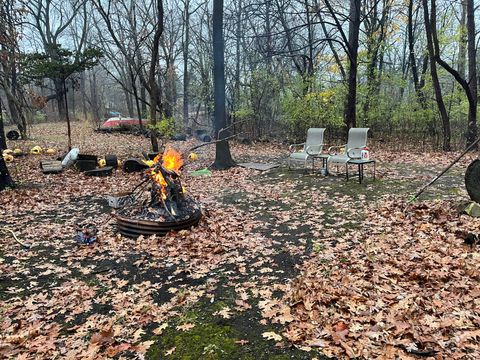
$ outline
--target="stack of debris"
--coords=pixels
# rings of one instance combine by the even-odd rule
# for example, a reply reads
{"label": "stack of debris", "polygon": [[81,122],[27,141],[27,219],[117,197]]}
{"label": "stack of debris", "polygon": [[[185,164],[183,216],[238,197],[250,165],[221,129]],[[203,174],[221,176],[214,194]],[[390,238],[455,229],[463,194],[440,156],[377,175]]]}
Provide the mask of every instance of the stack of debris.
{"label": "stack of debris", "polygon": [[103,158],[99,160],[97,155],[84,154],[80,154],[80,150],[78,148],[74,148],[64,156],[59,158],[56,160],[47,160],[41,161],[40,166],[44,174],[58,173],[62,172],[65,168],[72,167],[88,176],[107,176],[112,174],[113,169],[118,167],[120,163],[116,155],[107,155]]}

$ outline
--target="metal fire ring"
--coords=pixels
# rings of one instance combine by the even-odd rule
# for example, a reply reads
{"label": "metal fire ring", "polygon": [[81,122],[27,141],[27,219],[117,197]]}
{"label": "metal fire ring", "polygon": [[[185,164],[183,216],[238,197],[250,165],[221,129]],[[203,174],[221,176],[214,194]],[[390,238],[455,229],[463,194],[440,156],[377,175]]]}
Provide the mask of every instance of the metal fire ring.
{"label": "metal fire ring", "polygon": [[154,234],[163,236],[172,230],[178,231],[180,230],[189,228],[198,224],[202,215],[200,209],[196,209],[191,213],[187,219],[176,221],[162,222],[156,221],[135,219],[116,214],[117,224],[117,228],[120,233],[128,237],[135,238],[139,237],[141,235],[149,236]]}

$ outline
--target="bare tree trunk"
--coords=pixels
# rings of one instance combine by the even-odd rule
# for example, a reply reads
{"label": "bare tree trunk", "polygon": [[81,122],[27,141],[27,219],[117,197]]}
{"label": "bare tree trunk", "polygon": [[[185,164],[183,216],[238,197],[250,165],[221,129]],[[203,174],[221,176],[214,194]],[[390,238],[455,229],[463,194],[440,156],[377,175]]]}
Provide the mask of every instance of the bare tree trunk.
{"label": "bare tree trunk", "polygon": [[61,79],[56,79],[54,80],[53,80],[55,91],[57,106],[58,113],[59,117],[58,121],[65,121],[66,119],[66,98],[63,92],[67,90],[64,87],[63,80]]}
{"label": "bare tree trunk", "polygon": [[68,112],[68,105],[67,96],[66,85],[66,81],[67,80],[63,79],[63,89],[62,93],[64,94],[65,107],[65,111],[67,126],[68,145],[68,149],[69,151],[72,149],[71,132],[70,118]]}
{"label": "bare tree trunk", "polygon": [[[214,124],[216,138],[220,140],[226,138],[228,133],[227,131],[223,131],[226,127],[225,94],[224,52],[223,21],[223,0],[213,0],[213,56],[214,66],[213,70],[214,90],[214,111],[215,115]],[[216,142],[216,155],[213,167],[220,169],[226,169],[234,166],[234,162],[231,156],[228,140]]]}
{"label": "bare tree trunk", "polygon": [[82,109],[84,120],[87,120],[87,116],[86,97],[86,81],[85,76],[86,76],[85,72],[82,72],[80,75],[80,84],[82,103]]}
{"label": "bare tree trunk", "polygon": [[100,108],[99,104],[97,87],[98,87],[97,81],[96,74],[94,70],[90,71],[90,75],[91,73],[90,86],[91,108],[95,123],[99,126],[101,117],[100,114]]}
{"label": "bare tree trunk", "polygon": [[240,88],[241,52],[242,22],[243,0],[238,0],[236,18],[235,43],[236,48],[235,59],[235,80],[234,78],[235,83],[234,87],[235,91],[234,96],[234,108],[238,108],[240,100]]}
{"label": "bare tree trunk", "polygon": [[[150,63],[149,76],[148,80],[150,89],[150,121],[151,125],[156,125],[157,117],[157,106],[158,102],[159,92],[156,76],[156,73],[159,55],[159,51],[160,39],[162,35],[164,27],[163,24],[164,11],[163,10],[163,4],[162,0],[157,0],[157,12],[156,21],[157,19],[155,34],[154,34],[152,50],[152,57]],[[152,131],[151,138],[152,149],[155,153],[159,151],[158,142],[154,133]]]}
{"label": "bare tree trunk", "polygon": [[425,26],[430,64],[430,71],[437,104],[442,122],[443,132],[443,151],[451,151],[450,138],[451,138],[450,129],[450,123],[447,111],[444,103],[436,67],[436,53],[435,48],[436,44],[434,30],[436,25],[435,10],[435,5],[434,0],[432,0],[431,21],[428,8],[428,0],[423,0]]}
{"label": "bare tree trunk", "polygon": [[142,112],[139,97],[136,80],[133,70],[130,64],[128,64],[128,72],[130,76],[130,79],[134,96],[135,104],[136,106],[137,116],[139,120],[140,129],[144,130],[143,129]]}
{"label": "bare tree trunk", "polygon": [[408,38],[409,56],[410,66],[412,74],[414,84],[414,88],[417,96],[417,99],[421,107],[425,109],[427,104],[426,103],[425,95],[423,92],[423,87],[420,83],[416,61],[415,51],[414,49],[415,41],[413,27],[413,8],[414,0],[409,0],[408,9],[408,19],[407,26]]}
{"label": "bare tree trunk", "polygon": [[13,187],[14,183],[11,177],[5,161],[2,155],[3,150],[7,149],[7,147],[4,129],[3,109],[1,99],[0,100],[0,191],[8,187]]}
{"label": "bare tree trunk", "polygon": [[475,13],[474,15],[475,7],[474,0],[466,0],[467,4],[467,37],[468,45],[467,49],[468,57],[468,80],[470,92],[469,103],[468,129],[467,132],[467,147],[475,142],[477,135],[477,104],[478,102],[477,93],[476,47],[475,40],[476,31],[475,26]]}
{"label": "bare tree trunk", "polygon": [[357,71],[358,65],[357,61],[358,55],[360,20],[360,10],[361,0],[350,0],[349,27],[348,43],[349,55],[348,82],[348,91],[345,102],[344,119],[346,125],[348,129],[356,126],[356,119]]}
{"label": "bare tree trunk", "polygon": [[189,108],[189,75],[188,71],[189,57],[190,33],[190,9],[189,11],[190,4],[190,0],[185,0],[184,7],[184,26],[183,49],[183,122],[185,127],[189,126],[188,122]]}
{"label": "bare tree trunk", "polygon": [[459,45],[458,54],[458,66],[457,68],[460,75],[465,79],[466,71],[466,66],[467,44],[467,29],[466,24],[467,4],[467,0],[461,0],[461,8],[460,31],[460,37],[458,47]]}

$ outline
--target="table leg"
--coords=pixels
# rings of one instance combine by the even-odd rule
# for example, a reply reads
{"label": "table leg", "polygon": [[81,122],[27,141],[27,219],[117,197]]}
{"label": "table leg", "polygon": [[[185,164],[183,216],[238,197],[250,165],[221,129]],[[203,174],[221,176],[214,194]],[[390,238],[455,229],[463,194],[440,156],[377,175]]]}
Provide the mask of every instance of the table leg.
{"label": "table leg", "polygon": [[348,173],[348,161],[346,164],[346,180],[347,182],[349,178]]}

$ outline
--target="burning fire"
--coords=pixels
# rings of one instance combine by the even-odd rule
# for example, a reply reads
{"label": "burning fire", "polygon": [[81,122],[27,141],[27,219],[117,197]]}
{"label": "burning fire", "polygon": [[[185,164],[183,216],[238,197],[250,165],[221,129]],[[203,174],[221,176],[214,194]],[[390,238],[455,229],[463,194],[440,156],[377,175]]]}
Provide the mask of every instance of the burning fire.
{"label": "burning fire", "polygon": [[[181,154],[172,148],[167,148],[167,149],[163,154],[162,158],[163,160],[163,164],[162,162],[163,167],[169,170],[173,170],[177,172],[179,172],[184,163]],[[156,156],[156,158],[160,156],[160,154]]]}
{"label": "burning fire", "polygon": [[181,154],[172,148],[167,148],[163,154],[159,154],[154,158],[152,167],[149,171],[150,178],[155,182],[160,185],[161,196],[164,201],[167,197],[167,188],[168,184],[161,172],[161,171],[155,168],[159,161],[162,160],[162,167],[167,170],[172,171],[179,174],[184,162]]}

